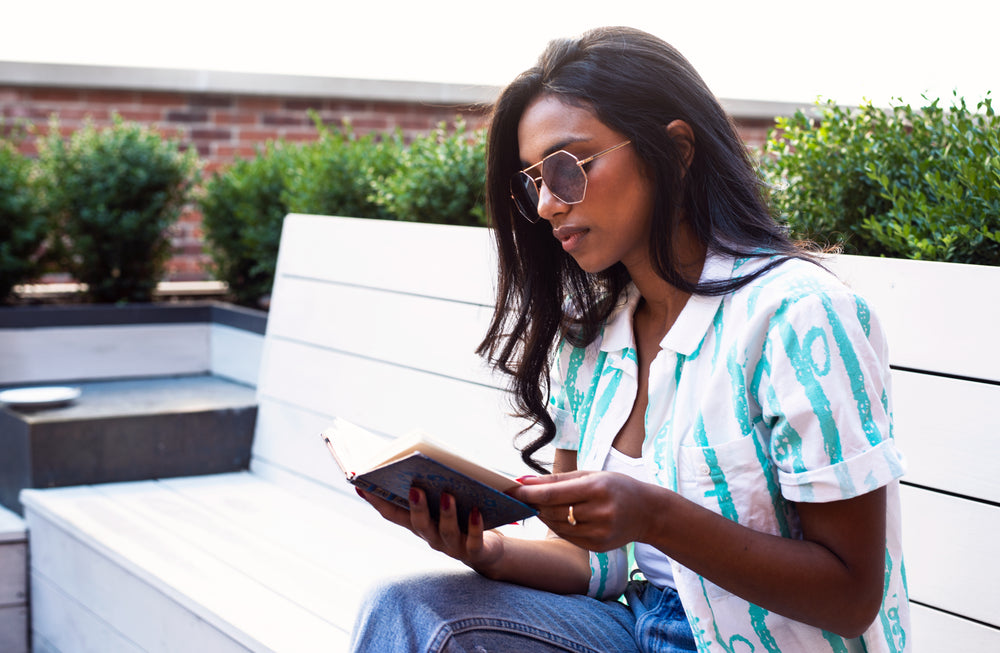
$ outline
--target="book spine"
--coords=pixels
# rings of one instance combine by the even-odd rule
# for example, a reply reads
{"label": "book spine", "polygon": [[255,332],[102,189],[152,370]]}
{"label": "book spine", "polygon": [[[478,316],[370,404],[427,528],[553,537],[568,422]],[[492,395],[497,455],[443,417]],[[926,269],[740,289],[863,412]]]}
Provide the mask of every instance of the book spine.
{"label": "book spine", "polygon": [[349,482],[366,492],[375,495],[396,505],[409,510],[409,502],[407,498],[402,497],[379,486],[365,481],[359,478],[349,478]]}

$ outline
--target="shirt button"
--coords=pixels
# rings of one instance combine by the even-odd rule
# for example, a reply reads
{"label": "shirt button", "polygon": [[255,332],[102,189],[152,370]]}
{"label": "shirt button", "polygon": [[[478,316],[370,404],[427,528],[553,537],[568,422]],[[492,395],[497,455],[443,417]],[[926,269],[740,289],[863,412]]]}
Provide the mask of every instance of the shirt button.
{"label": "shirt button", "polygon": [[698,470],[700,474],[706,476],[710,475],[711,471],[708,465],[707,464],[704,464],[700,465],[699,470]]}

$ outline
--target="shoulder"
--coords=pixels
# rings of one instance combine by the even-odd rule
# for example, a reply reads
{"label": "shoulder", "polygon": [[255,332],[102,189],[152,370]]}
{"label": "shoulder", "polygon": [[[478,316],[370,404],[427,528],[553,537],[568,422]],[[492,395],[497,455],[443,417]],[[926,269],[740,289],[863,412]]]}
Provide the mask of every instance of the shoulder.
{"label": "shoulder", "polygon": [[[833,273],[820,264],[801,259],[788,259],[733,293],[729,303],[745,310],[748,317],[767,320],[805,313],[825,314],[846,312],[853,314],[857,313],[867,320],[871,313],[866,300],[843,282]],[[741,261],[736,260],[734,274],[740,274]],[[766,263],[757,261],[742,264],[748,266],[758,266]]]}

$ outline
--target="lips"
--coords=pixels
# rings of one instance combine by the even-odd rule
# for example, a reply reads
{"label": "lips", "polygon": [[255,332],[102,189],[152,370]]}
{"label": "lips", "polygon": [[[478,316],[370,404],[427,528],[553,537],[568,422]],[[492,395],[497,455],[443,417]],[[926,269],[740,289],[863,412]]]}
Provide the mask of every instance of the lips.
{"label": "lips", "polygon": [[577,247],[581,239],[590,229],[565,225],[553,229],[553,235],[562,243],[563,251],[570,252]]}

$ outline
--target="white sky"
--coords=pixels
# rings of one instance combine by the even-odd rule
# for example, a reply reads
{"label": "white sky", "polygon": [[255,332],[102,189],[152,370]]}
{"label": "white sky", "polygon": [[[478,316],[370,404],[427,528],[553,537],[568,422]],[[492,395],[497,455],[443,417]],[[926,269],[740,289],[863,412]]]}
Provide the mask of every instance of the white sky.
{"label": "white sky", "polygon": [[722,98],[812,102],[819,96],[852,105],[868,98],[882,105],[897,97],[917,105],[923,93],[948,98],[955,89],[974,104],[990,90],[1000,94],[1000,56],[995,33],[1000,20],[998,0],[740,0],[610,0],[469,2],[432,0],[272,0],[268,2],[249,0],[0,0],[0,60],[162,67],[502,85],[531,64],[549,39],[578,33],[595,25],[620,24],[643,28],[671,42],[689,58],[716,94]]}

